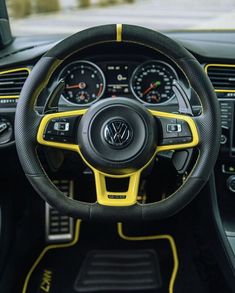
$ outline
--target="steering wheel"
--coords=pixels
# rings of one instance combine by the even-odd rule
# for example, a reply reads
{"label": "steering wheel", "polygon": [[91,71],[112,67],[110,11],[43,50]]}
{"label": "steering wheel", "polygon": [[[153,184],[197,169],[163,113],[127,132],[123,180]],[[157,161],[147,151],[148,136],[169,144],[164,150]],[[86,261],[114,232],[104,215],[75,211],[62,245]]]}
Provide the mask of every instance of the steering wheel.
{"label": "steering wheel", "polygon": [[[94,219],[112,219],[116,221],[131,220],[149,220],[166,218],[176,213],[189,203],[198,193],[207,181],[216,161],[219,149],[220,135],[220,112],[218,102],[211,84],[199,63],[187,50],[173,40],[158,32],[141,27],[129,25],[106,25],[88,29],[73,35],[62,41],[46,53],[34,67],[23,87],[17,107],[15,121],[15,131],[16,145],[20,161],[28,180],[45,201],[63,213],[73,217],[87,220]],[[146,109],[144,105],[134,100],[120,97],[113,99],[109,98],[98,101],[87,109],[40,114],[35,109],[35,104],[40,94],[46,87],[53,73],[64,60],[76,52],[94,45],[109,42],[117,43],[122,42],[139,44],[153,49],[168,57],[183,72],[192,88],[197,94],[201,101],[202,111],[199,116],[191,116],[180,113],[176,114]],[[78,153],[87,166],[93,171],[95,180],[97,200],[94,204],[70,199],[57,189],[45,172],[39,160],[36,149],[39,144],[72,151]],[[158,152],[169,150],[189,149],[197,147],[199,155],[190,173],[178,190],[162,201],[146,204],[141,204],[137,202],[140,179],[143,172],[148,168]],[[106,180],[110,179],[119,182],[123,179],[128,180],[126,191],[118,192],[107,188]],[[49,135],[56,125],[69,130],[69,138],[52,139]],[[186,134],[182,137],[169,138],[166,133],[169,126],[179,127]]]}

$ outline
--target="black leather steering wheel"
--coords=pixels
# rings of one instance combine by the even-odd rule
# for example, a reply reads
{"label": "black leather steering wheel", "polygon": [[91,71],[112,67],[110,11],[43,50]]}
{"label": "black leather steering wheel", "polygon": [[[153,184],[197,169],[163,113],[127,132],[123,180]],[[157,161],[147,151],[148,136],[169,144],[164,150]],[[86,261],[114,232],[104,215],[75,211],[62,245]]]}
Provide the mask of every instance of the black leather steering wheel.
{"label": "black leather steering wheel", "polygon": [[[23,87],[17,107],[15,121],[15,131],[17,151],[24,171],[31,184],[44,200],[62,212],[76,218],[89,219],[138,220],[144,220],[159,219],[171,216],[190,202],[206,183],[216,161],[219,149],[220,133],[220,114],[218,102],[211,84],[199,63],[189,52],[176,42],[160,33],[145,28],[129,25],[106,25],[85,30],[69,37],[58,44],[44,55],[35,66]],[[131,99],[120,98],[114,99],[105,99],[97,102],[87,109],[39,115],[35,110],[35,103],[42,90],[46,87],[53,73],[63,61],[74,53],[93,45],[107,42],[121,42],[141,44],[159,52],[171,59],[185,75],[193,89],[201,100],[202,112],[200,116],[192,117],[182,114],[175,114],[149,110],[143,105]],[[36,148],[38,144],[69,150],[77,152],[94,173],[97,197],[97,203],[89,203],[73,200],[63,195],[50,180],[46,174],[38,158]],[[158,152],[166,150],[188,149],[198,147],[199,155],[191,172],[183,184],[176,192],[160,202],[148,204],[141,204],[137,202],[137,198],[141,174],[150,164]],[[52,141],[46,136],[54,124],[61,121],[65,122],[71,132],[71,140]],[[175,138],[169,139],[164,137],[165,129],[172,120],[177,122],[187,134],[182,138]],[[128,181],[128,189],[124,192],[115,192],[107,189],[105,181],[108,177],[115,181],[125,177]]]}

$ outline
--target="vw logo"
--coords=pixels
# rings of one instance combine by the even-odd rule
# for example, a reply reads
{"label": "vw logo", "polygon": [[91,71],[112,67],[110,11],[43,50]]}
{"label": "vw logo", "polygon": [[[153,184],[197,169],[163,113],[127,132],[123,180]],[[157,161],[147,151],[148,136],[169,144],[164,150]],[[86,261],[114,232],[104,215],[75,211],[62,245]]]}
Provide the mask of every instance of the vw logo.
{"label": "vw logo", "polygon": [[122,147],[127,146],[130,142],[133,136],[133,132],[131,128],[127,122],[123,120],[119,119],[117,119],[109,122],[104,128],[104,138],[106,142],[110,145],[114,147]]}

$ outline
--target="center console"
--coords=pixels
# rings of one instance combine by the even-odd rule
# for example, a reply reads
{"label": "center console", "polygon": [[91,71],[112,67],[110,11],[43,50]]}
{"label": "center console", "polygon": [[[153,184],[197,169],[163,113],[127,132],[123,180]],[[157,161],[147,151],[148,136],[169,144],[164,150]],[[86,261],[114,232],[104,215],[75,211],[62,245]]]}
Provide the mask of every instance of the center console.
{"label": "center console", "polygon": [[234,253],[235,253],[235,185],[235,92],[217,92],[217,96],[219,100],[221,112],[221,125],[222,131],[220,144],[221,144],[219,157],[215,169],[215,175],[217,192],[218,196],[218,200],[221,216],[226,234]]}

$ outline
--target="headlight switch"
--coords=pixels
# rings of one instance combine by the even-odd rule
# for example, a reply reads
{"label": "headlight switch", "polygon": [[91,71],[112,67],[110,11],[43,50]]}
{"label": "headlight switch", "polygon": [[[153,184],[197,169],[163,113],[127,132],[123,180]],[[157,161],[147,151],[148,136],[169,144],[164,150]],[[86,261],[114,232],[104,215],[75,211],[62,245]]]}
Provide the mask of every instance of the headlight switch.
{"label": "headlight switch", "polygon": [[0,145],[6,144],[6,143],[10,142],[13,136],[13,128],[12,123],[8,119],[1,117],[0,118]]}

